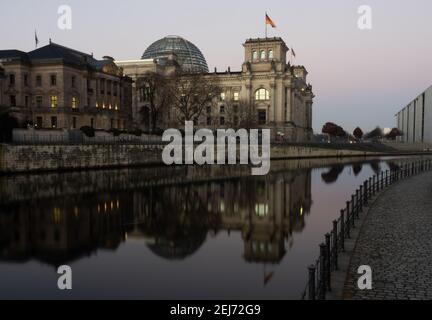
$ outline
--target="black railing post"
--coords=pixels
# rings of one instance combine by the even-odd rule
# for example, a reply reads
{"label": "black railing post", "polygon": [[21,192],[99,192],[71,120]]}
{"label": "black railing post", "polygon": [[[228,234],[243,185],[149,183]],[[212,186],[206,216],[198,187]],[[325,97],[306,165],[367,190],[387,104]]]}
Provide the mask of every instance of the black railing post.
{"label": "black railing post", "polygon": [[344,210],[341,210],[340,218],[341,220],[341,229],[340,231],[341,235],[340,239],[341,245],[341,250],[344,251],[345,251],[345,234],[344,215],[345,215]]}
{"label": "black railing post", "polygon": [[355,197],[356,196],[352,195],[351,204],[351,212],[352,228],[355,229],[355,223],[356,213],[356,209],[354,205],[355,203]]}
{"label": "black railing post", "polygon": [[338,270],[339,266],[338,268],[338,222],[339,221],[335,220],[333,222],[333,266],[334,270]]}
{"label": "black railing post", "polygon": [[384,173],[382,170],[381,175],[381,192],[384,188]]}
{"label": "black railing post", "polygon": [[351,231],[350,216],[350,206],[348,201],[346,204],[346,226],[347,238],[350,239],[351,237]]}
{"label": "black railing post", "polygon": [[389,185],[389,170],[386,170],[386,176],[385,180],[386,178],[386,184],[385,185],[386,189]]}
{"label": "black railing post", "polygon": [[368,183],[367,179],[364,183],[364,192],[363,194],[364,206],[368,206],[368,198],[369,200],[368,194],[369,190],[368,192]]}
{"label": "black railing post", "polygon": [[326,279],[327,283],[326,286],[328,291],[331,292],[331,274],[332,270],[331,255],[331,236],[328,232],[325,236],[326,242]]}
{"label": "black railing post", "polygon": [[320,275],[319,280],[320,284],[319,297],[320,300],[325,300],[326,294],[326,250],[326,245],[321,243],[320,248]]}
{"label": "black railing post", "polygon": [[359,191],[360,193],[359,189],[356,190],[355,199],[355,208],[356,218],[359,219],[360,208],[359,205],[360,201],[359,200]]}
{"label": "black railing post", "polygon": [[358,203],[360,212],[363,212],[364,196],[364,187],[362,186],[360,186],[360,202]]}
{"label": "black railing post", "polygon": [[371,199],[372,197],[372,189],[373,187],[372,182],[372,178],[369,178],[369,182],[368,193],[368,199]]}
{"label": "black railing post", "polygon": [[308,296],[309,300],[316,300],[316,285],[315,281],[316,275],[316,267],[313,265],[312,265],[308,268],[309,270],[309,283]]}

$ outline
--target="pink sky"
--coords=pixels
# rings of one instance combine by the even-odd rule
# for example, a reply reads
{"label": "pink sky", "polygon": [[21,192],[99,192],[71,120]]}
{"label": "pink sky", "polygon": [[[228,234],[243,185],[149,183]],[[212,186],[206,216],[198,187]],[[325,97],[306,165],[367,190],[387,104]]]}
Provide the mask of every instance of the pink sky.
{"label": "pink sky", "polygon": [[[34,29],[38,30],[41,45],[47,44],[50,37],[56,42],[86,52],[93,52],[98,58],[108,54],[118,59],[137,59],[152,42],[167,35],[180,35],[196,44],[203,52],[211,70],[215,67],[223,71],[229,66],[233,69],[240,69],[243,59],[242,44],[246,38],[264,36],[264,16],[266,10],[277,25],[277,29],[269,31],[269,36],[281,36],[297,53],[296,63],[305,65],[310,72],[309,79],[317,96],[314,107],[314,128],[319,132],[324,122],[333,121],[352,131],[358,125],[367,130],[376,126],[389,127],[395,125],[394,114],[416,96],[432,84],[432,23],[430,19],[432,4],[431,0],[395,1],[314,0],[296,1],[276,0],[220,1],[186,0],[181,1],[113,0],[66,0],[22,1],[2,0],[0,15],[0,49],[16,48],[27,51],[34,49]],[[357,28],[357,7],[364,4],[371,5],[373,12],[373,30],[363,32]],[[62,31],[57,28],[57,9],[60,4],[69,4],[72,9],[72,31]]]}

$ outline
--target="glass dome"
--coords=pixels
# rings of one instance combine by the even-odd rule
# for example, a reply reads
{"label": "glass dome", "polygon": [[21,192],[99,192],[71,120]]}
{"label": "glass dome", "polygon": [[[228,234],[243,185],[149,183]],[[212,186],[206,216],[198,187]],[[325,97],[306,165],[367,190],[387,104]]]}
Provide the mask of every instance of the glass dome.
{"label": "glass dome", "polygon": [[178,57],[178,61],[184,72],[201,72],[208,73],[208,65],[201,51],[195,45],[183,38],[176,36],[169,36],[155,42],[149,46],[143,55],[141,59],[159,59],[164,58],[171,53],[175,53]]}

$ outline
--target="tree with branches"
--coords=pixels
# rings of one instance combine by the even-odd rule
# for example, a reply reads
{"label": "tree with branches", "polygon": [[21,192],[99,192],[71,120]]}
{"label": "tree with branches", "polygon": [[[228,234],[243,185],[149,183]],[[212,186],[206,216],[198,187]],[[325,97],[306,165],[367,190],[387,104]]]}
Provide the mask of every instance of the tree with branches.
{"label": "tree with branches", "polygon": [[137,91],[140,91],[147,105],[140,110],[142,121],[146,124],[150,123],[150,128],[152,133],[156,132],[163,112],[169,112],[169,108],[174,102],[170,87],[172,84],[172,80],[168,77],[154,72],[150,72],[136,80]]}
{"label": "tree with branches", "polygon": [[170,93],[173,100],[172,105],[176,112],[179,123],[183,123],[186,121],[194,121],[199,119],[207,107],[215,102],[218,97],[219,99],[221,92],[221,88],[217,80],[203,75],[204,74],[189,74],[185,75],[179,74],[171,78]]}

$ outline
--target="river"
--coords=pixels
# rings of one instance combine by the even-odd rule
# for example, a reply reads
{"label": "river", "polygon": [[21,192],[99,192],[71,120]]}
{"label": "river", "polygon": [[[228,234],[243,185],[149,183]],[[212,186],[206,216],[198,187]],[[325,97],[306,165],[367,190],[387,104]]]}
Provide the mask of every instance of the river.
{"label": "river", "polygon": [[[272,172],[264,177],[251,177],[248,168],[233,167],[217,168],[166,168],[162,167],[10,176],[0,177],[0,299],[212,299],[299,299],[307,281],[307,268],[317,257],[319,244],[346,202],[363,181],[381,170],[386,170],[408,160],[401,158],[314,160],[272,162]],[[72,268],[73,290],[61,292],[57,287],[57,267],[68,264]]]}

